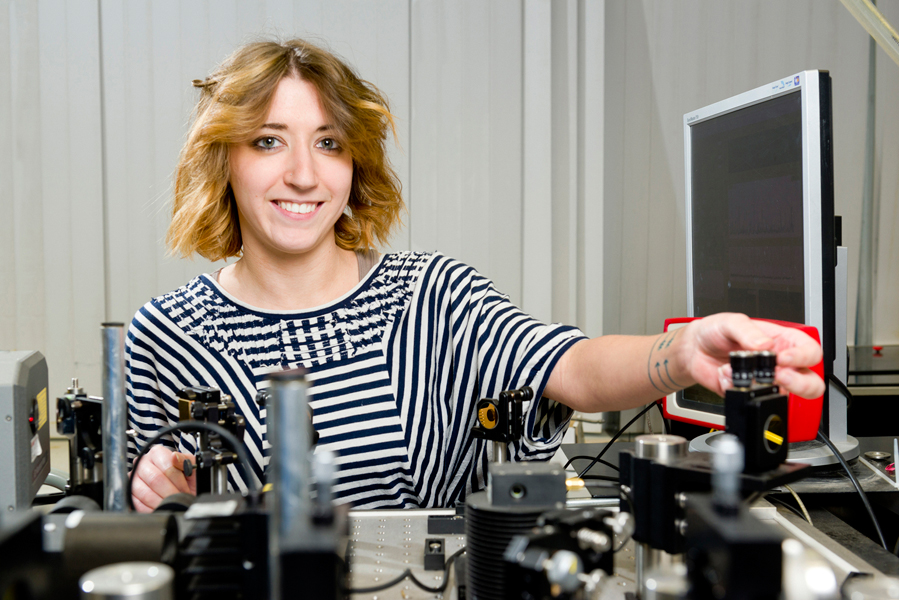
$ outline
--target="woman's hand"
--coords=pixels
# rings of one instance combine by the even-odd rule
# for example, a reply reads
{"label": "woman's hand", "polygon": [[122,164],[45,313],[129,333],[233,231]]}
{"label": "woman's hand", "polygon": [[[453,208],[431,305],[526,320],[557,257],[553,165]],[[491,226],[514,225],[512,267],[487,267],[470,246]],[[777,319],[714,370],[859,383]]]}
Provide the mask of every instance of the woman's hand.
{"label": "woman's hand", "polygon": [[721,313],[692,322],[685,327],[680,340],[682,344],[678,351],[691,378],[697,383],[723,396],[725,391],[731,384],[731,372],[729,364],[730,351],[745,350],[756,351],[767,350],[777,353],[777,365],[775,373],[775,382],[786,390],[804,398],[816,398],[824,393],[825,385],[821,377],[809,369],[822,360],[821,346],[801,330],[763,321],[753,321],[743,314]]}
{"label": "woman's hand", "polygon": [[136,472],[132,471],[132,498],[137,512],[148,513],[155,509],[164,499],[173,494],[181,492],[196,495],[196,476],[193,472],[189,478],[183,473],[185,459],[195,465],[195,456],[173,451],[160,445],[153,447],[141,461]]}

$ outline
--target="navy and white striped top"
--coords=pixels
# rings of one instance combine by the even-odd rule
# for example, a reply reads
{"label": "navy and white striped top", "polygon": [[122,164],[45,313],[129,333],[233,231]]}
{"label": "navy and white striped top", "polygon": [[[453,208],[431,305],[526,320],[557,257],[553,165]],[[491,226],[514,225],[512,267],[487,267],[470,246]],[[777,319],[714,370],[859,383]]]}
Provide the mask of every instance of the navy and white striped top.
{"label": "navy and white striped top", "polygon": [[[482,487],[492,445],[471,436],[477,400],[527,385],[535,390],[535,399],[526,406],[526,437],[511,447],[512,460],[549,459],[559,445],[572,410],[540,396],[555,363],[565,350],[584,336],[574,327],[541,324],[514,306],[474,269],[442,255],[406,252],[386,255],[353,290],[327,305],[301,312],[259,310],[230,297],[210,275],[199,276],[183,287],[151,301],[138,311],[129,329],[127,343],[127,391],[130,423],[141,446],[159,429],[178,421],[177,392],[188,385],[207,385],[230,395],[247,423],[245,439],[257,477],[261,479],[271,449],[266,438],[265,411],[255,404],[256,391],[267,386],[265,374],[299,366],[307,368],[314,425],[320,435],[319,446],[338,452],[337,500],[362,508],[451,506]],[[194,452],[193,438],[184,434],[177,444],[183,452]],[[247,489],[238,472],[230,466],[231,487]],[[137,450],[133,441],[128,450],[133,459]]]}

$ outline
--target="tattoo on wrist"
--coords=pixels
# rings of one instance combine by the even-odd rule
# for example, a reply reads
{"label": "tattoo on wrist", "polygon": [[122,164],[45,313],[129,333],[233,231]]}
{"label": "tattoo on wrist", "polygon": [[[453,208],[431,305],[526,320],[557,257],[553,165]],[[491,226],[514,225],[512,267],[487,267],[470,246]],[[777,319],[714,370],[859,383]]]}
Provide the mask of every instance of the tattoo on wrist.
{"label": "tattoo on wrist", "polygon": [[674,380],[670,373],[668,350],[680,330],[665,332],[654,340],[649,353],[647,365],[647,372],[651,385],[661,393],[666,395],[685,387]]}

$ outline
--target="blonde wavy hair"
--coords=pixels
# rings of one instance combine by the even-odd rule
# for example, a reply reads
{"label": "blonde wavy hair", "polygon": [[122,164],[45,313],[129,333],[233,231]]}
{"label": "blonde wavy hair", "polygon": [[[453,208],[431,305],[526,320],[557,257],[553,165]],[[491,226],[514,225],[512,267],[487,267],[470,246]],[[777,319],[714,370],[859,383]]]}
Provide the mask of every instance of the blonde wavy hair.
{"label": "blonde wavy hair", "polygon": [[242,240],[236,204],[230,184],[229,145],[248,142],[264,123],[277,86],[284,77],[296,76],[312,84],[317,90],[323,110],[335,128],[337,141],[353,158],[353,177],[347,210],[334,225],[338,247],[349,250],[366,249],[388,241],[404,207],[400,182],[387,157],[386,144],[388,131],[396,138],[395,122],[386,98],[375,86],[359,78],[350,67],[329,52],[303,40],[296,39],[282,43],[270,41],[251,43],[240,48],[231,55],[206,79],[192,82],[201,90],[194,121],[180,155],[176,173],[172,218],[166,239],[170,252],[188,257],[195,253],[213,261],[241,255]]}

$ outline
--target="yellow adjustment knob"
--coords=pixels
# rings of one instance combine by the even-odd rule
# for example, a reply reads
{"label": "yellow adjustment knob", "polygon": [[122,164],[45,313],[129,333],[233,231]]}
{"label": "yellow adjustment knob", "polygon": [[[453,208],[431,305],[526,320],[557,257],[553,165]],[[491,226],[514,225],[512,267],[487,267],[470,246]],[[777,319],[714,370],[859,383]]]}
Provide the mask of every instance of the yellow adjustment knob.
{"label": "yellow adjustment knob", "polygon": [[478,410],[478,418],[481,425],[487,429],[492,429],[496,427],[498,423],[498,413],[494,405],[488,405]]}
{"label": "yellow adjustment knob", "polygon": [[783,437],[776,434],[770,431],[766,430],[765,429],[764,436],[768,441],[778,445],[783,445],[784,441]]}

